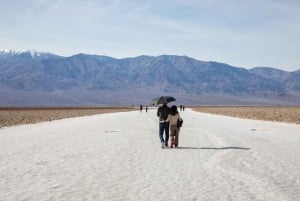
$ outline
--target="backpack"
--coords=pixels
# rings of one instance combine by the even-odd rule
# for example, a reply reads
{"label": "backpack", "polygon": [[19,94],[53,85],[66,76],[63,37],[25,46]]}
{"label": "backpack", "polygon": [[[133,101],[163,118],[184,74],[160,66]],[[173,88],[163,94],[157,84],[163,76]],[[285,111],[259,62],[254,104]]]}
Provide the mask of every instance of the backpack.
{"label": "backpack", "polygon": [[183,119],[179,120],[179,118],[177,122],[177,126],[178,128],[182,127],[183,123]]}

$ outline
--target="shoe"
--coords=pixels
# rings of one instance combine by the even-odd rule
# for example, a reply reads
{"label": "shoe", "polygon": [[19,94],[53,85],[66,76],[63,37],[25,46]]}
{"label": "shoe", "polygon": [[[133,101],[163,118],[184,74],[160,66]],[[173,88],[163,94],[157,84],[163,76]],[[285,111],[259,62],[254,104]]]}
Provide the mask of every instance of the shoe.
{"label": "shoe", "polygon": [[165,144],[163,142],[161,145],[161,148],[165,148]]}
{"label": "shoe", "polygon": [[168,143],[167,144],[166,142],[165,147],[168,147]]}

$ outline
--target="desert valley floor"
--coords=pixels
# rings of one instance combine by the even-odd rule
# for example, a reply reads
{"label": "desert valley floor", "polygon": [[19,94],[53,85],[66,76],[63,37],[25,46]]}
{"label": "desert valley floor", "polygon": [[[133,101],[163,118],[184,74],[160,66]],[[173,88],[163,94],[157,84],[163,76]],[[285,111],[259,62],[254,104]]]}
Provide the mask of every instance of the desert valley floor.
{"label": "desert valley floor", "polygon": [[161,149],[158,136],[158,121],[156,115],[156,110],[149,110],[148,113],[136,111],[100,114],[90,116],[76,117],[24,125],[18,125],[0,128],[0,201],[27,200],[41,201],[46,200],[179,200],[209,200],[294,201],[300,199],[300,155],[300,124],[243,119],[200,113],[188,109],[181,113],[184,123],[180,133],[179,149]]}

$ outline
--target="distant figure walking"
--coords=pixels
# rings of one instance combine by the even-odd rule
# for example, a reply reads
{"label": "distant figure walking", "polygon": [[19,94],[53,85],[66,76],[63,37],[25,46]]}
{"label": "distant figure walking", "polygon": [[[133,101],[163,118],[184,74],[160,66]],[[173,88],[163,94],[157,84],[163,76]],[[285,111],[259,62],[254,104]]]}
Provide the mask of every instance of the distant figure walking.
{"label": "distant figure walking", "polygon": [[140,107],[140,111],[141,113],[143,109],[143,105],[141,103]]}
{"label": "distant figure walking", "polygon": [[[162,106],[158,108],[157,113],[158,118],[159,116],[159,136],[162,148],[168,147],[169,133],[169,122],[166,121],[170,112],[170,108],[168,107],[166,101]],[[163,135],[163,134],[165,133],[165,139]]]}
{"label": "distant figure walking", "polygon": [[146,109],[146,114],[148,110],[148,106],[146,106],[145,111]]}
{"label": "distant figure walking", "polygon": [[177,112],[177,107],[178,106],[174,105],[171,107],[171,111],[166,121],[169,122],[170,122],[171,140],[170,144],[170,148],[173,148],[174,145],[176,149],[178,147],[179,137],[179,130],[181,125],[179,125],[179,122],[182,121],[182,120],[178,111]]}

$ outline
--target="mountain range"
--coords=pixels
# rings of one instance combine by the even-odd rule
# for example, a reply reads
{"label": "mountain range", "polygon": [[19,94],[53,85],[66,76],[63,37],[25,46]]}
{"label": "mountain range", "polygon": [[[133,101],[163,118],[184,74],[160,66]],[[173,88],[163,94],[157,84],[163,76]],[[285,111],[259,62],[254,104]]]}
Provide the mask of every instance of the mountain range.
{"label": "mountain range", "polygon": [[83,54],[77,54],[69,57],[65,57],[49,53],[30,51],[17,52],[10,50],[0,51],[0,106],[113,106],[147,104],[154,98],[161,95],[173,95],[177,100],[178,104],[195,105],[300,105],[300,71],[289,72],[269,67],[258,67],[251,69],[247,69],[217,62],[197,60],[186,56],[167,55],[155,56],[140,56],[132,58],[118,59],[106,56]]}

